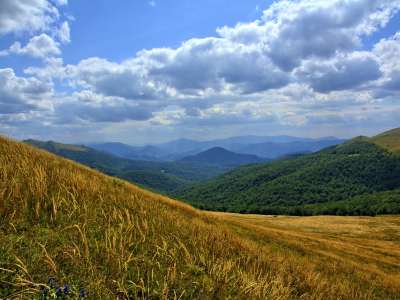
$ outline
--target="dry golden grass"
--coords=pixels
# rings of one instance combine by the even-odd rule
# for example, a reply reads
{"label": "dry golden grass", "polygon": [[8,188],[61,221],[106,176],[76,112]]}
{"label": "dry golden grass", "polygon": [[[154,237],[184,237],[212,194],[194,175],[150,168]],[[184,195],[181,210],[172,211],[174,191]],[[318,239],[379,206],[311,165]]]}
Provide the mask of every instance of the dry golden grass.
{"label": "dry golden grass", "polygon": [[[297,218],[246,216],[202,212],[182,203],[140,189],[130,184],[121,182],[78,164],[23,144],[0,137],[0,299],[30,299],[30,295],[38,295],[39,285],[51,277],[63,284],[72,285],[74,298],[78,289],[84,287],[88,292],[88,299],[400,299],[398,236],[398,223],[396,218],[382,218],[384,225],[379,226],[368,218]],[[336,231],[334,221],[339,223]]]}
{"label": "dry golden grass", "polygon": [[82,145],[68,144],[64,144],[52,141],[45,142],[36,140],[28,139],[29,140],[25,140],[24,143],[34,146],[39,146],[38,148],[46,147],[45,146],[46,144],[51,146],[57,151],[61,150],[59,149],[64,149],[78,151],[88,151],[88,149],[86,146]]}
{"label": "dry golden grass", "polygon": [[222,219],[249,229],[249,230],[272,240],[276,243],[282,243],[316,258],[321,257],[323,261],[327,259],[333,259],[344,265],[358,267],[362,276],[369,274],[366,278],[374,278],[368,284],[372,285],[378,282],[386,286],[392,285],[398,290],[400,286],[400,216],[356,217],[326,216],[299,217],[279,216],[244,215],[221,213],[214,213]]}
{"label": "dry golden grass", "polygon": [[385,132],[368,139],[368,142],[371,142],[376,144],[382,147],[383,148],[388,149],[389,152],[392,152],[397,155],[400,155],[400,141],[399,137],[400,133],[400,128],[396,128]]}

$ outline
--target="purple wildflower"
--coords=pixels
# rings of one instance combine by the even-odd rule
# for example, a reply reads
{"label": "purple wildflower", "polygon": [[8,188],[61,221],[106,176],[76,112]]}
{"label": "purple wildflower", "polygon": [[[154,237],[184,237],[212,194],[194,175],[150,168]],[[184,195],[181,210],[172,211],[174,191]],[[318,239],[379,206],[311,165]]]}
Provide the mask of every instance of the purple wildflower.
{"label": "purple wildflower", "polygon": [[61,289],[57,289],[56,292],[57,297],[58,296],[62,296],[62,290]]}
{"label": "purple wildflower", "polygon": [[48,292],[45,290],[45,286],[43,285],[40,286],[41,292],[42,294],[46,294]]}
{"label": "purple wildflower", "polygon": [[81,298],[82,296],[82,298],[87,294],[84,289],[82,289],[79,294],[79,298]]}
{"label": "purple wildflower", "polygon": [[64,292],[67,296],[69,293],[69,291],[71,287],[69,286],[64,286],[63,289]]}

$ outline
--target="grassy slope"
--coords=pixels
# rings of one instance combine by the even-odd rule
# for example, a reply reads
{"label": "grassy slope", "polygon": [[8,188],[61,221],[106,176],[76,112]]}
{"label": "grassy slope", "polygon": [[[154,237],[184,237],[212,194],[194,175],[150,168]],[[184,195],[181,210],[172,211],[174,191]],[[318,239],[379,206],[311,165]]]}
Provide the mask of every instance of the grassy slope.
{"label": "grassy slope", "polygon": [[368,142],[373,143],[393,153],[393,154],[400,155],[400,128],[395,128],[372,137],[360,136],[355,137],[339,145],[339,147],[345,146],[349,144],[351,144],[358,141],[364,141]]}
{"label": "grassy slope", "polygon": [[140,189],[128,183],[122,184],[109,177],[91,169],[29,146],[0,137],[0,299],[26,299],[29,294],[38,295],[39,285],[51,277],[62,284],[72,285],[72,294],[76,296],[76,292],[83,287],[88,291],[88,299],[308,299],[399,299],[400,286],[397,267],[388,272],[373,263],[350,263],[333,254],[309,250],[300,246],[294,239],[271,239],[273,231],[266,232],[204,212],[198,211],[184,204]]}
{"label": "grassy slope", "polygon": [[380,134],[368,139],[367,141],[378,145],[383,148],[387,149],[388,151],[394,153],[392,154],[400,155],[400,128],[397,128]]}
{"label": "grassy slope", "polygon": [[51,141],[46,142],[30,139],[24,141],[26,144],[34,146],[38,148],[44,149],[50,152],[52,152],[50,151],[58,152],[62,149],[64,149],[76,151],[82,151],[86,152],[90,149],[83,145],[64,144]]}

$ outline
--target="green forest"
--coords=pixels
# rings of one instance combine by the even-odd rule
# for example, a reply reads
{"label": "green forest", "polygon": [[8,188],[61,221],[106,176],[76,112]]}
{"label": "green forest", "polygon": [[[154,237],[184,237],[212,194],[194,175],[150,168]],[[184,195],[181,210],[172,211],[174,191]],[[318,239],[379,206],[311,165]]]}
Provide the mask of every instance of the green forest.
{"label": "green forest", "polygon": [[144,185],[146,187],[150,187],[155,190],[166,193],[170,192],[175,189],[191,183],[190,181],[184,180],[171,175],[165,174],[160,172],[148,171],[137,171],[128,171],[117,173],[116,177],[132,183]]}
{"label": "green forest", "polygon": [[292,156],[266,163],[242,166],[208,180],[178,188],[169,194],[175,198],[189,203],[201,209],[245,213],[307,215],[331,214],[338,215],[372,215],[384,213],[398,213],[400,209],[400,157],[372,143],[364,141],[355,141],[342,145],[329,147],[310,155],[300,155]]}

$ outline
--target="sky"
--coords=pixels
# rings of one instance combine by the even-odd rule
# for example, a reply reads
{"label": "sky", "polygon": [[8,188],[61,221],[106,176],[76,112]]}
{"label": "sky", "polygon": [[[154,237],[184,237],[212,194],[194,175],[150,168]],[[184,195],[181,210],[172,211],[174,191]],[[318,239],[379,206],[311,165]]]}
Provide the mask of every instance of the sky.
{"label": "sky", "polygon": [[359,135],[371,136],[400,126],[400,0],[337,1],[333,0],[277,1],[245,0],[95,0],[0,0],[0,134],[19,140],[29,139],[50,140],[66,143],[101,142],[119,142],[130,144],[162,143],[180,138],[187,138],[201,141],[243,135],[286,135],[315,138],[330,136],[349,138]]}

